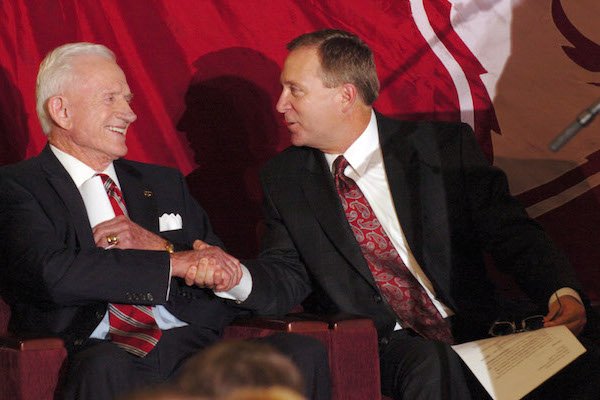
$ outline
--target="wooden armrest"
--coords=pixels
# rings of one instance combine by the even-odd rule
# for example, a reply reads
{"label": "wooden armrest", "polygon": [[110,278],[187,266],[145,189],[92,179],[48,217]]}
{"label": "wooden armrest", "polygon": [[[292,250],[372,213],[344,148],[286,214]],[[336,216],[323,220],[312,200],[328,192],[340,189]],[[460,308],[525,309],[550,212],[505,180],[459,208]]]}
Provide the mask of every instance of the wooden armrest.
{"label": "wooden armrest", "polygon": [[321,331],[326,331],[329,327],[327,322],[318,320],[302,318],[294,314],[290,314],[280,318],[272,317],[254,317],[241,319],[237,319],[231,324],[232,326],[256,328],[295,333]]}
{"label": "wooden armrest", "polygon": [[329,314],[314,314],[302,312],[303,313],[298,313],[288,314],[288,317],[292,317],[297,319],[321,321],[328,324],[329,329],[347,329],[351,328],[356,329],[376,329],[371,319],[358,315],[345,313]]}
{"label": "wooden armrest", "polygon": [[62,339],[55,337],[33,337],[19,336],[8,334],[0,336],[0,347],[14,349],[20,351],[41,350],[58,349],[64,347],[64,343]]}

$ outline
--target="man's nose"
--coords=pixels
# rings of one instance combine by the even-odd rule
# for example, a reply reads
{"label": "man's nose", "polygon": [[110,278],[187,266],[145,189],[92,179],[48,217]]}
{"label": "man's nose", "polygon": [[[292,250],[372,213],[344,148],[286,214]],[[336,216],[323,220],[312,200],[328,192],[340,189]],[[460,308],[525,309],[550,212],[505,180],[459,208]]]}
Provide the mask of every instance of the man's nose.
{"label": "man's nose", "polygon": [[281,93],[277,102],[276,106],[276,110],[281,113],[285,113],[289,108],[289,102],[287,98],[287,95],[284,88]]}
{"label": "man's nose", "polygon": [[129,103],[125,102],[125,104],[123,108],[120,112],[120,117],[128,123],[133,123],[137,118],[137,116],[133,111]]}

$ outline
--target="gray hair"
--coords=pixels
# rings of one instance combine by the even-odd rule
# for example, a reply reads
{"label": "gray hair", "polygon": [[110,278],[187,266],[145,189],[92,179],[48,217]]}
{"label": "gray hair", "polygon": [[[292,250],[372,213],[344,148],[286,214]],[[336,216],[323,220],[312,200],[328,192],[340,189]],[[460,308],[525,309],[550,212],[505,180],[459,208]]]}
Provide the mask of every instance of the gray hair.
{"label": "gray hair", "polygon": [[83,55],[98,55],[114,61],[116,60],[115,54],[105,46],[98,44],[83,42],[65,44],[56,48],[49,53],[41,63],[37,77],[36,86],[36,109],[43,132],[48,135],[52,128],[52,121],[47,111],[47,103],[49,98],[61,93],[65,88],[65,84],[73,77],[70,73],[74,64],[72,62],[75,57]]}

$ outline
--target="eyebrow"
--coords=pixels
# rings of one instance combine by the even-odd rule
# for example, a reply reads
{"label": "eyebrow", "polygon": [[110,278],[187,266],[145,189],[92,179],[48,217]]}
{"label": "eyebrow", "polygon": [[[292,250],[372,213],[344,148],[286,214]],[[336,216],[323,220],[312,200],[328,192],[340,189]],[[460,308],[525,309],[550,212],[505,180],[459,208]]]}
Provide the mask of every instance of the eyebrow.
{"label": "eyebrow", "polygon": [[[112,91],[106,91],[104,94],[104,96],[117,96],[121,95],[121,91],[114,90]],[[134,97],[133,93],[126,93],[128,94],[124,94],[123,96],[127,102],[131,102],[132,101]]]}
{"label": "eyebrow", "polygon": [[300,83],[294,80],[287,79],[289,80],[280,81],[281,85],[294,86],[298,87],[302,86]]}

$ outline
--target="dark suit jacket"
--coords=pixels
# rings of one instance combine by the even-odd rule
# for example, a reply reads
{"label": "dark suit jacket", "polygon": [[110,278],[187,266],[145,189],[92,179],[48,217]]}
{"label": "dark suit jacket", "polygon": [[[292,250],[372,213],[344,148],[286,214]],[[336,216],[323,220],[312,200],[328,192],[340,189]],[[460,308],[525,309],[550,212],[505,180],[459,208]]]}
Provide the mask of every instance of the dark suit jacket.
{"label": "dark suit jacket", "polygon": [[[513,274],[526,293],[541,307],[545,306],[553,291],[564,286],[579,288],[567,261],[555,248],[537,223],[531,220],[509,192],[505,175],[484,159],[469,125],[437,122],[402,122],[389,119],[377,114],[377,120],[385,168],[397,216],[414,256],[431,281],[439,298],[456,312],[457,317],[479,327],[481,333],[497,315],[492,285],[486,274],[483,253],[490,252],[498,267]],[[291,147],[269,162],[262,173],[267,229],[260,260],[246,263],[252,272],[254,284],[253,291],[245,304],[267,313],[281,313],[313,291],[305,303],[309,310],[360,314],[373,319],[381,336],[389,335],[396,321],[394,314],[384,302],[348,224],[335,189],[332,175],[321,152],[307,147]]]}
{"label": "dark suit jacket", "polygon": [[[0,169],[0,279],[2,294],[11,306],[12,314],[10,329],[14,331],[58,335],[64,338],[68,347],[82,343],[91,333],[105,314],[108,302],[151,305],[163,304],[176,317],[193,325],[212,329],[218,333],[232,318],[234,311],[210,291],[188,287],[177,279],[171,279],[170,299],[165,301],[169,278],[169,257],[167,251],[107,250],[96,247],[82,198],[71,178],[47,146],[38,156]],[[188,192],[183,176],[174,169],[118,159],[114,164],[131,219],[149,231],[156,233],[175,244],[176,249],[189,249],[196,237],[217,246],[222,244],[212,230],[205,213]],[[159,217],[165,213],[176,213],[182,215],[183,229],[159,232]]]}

